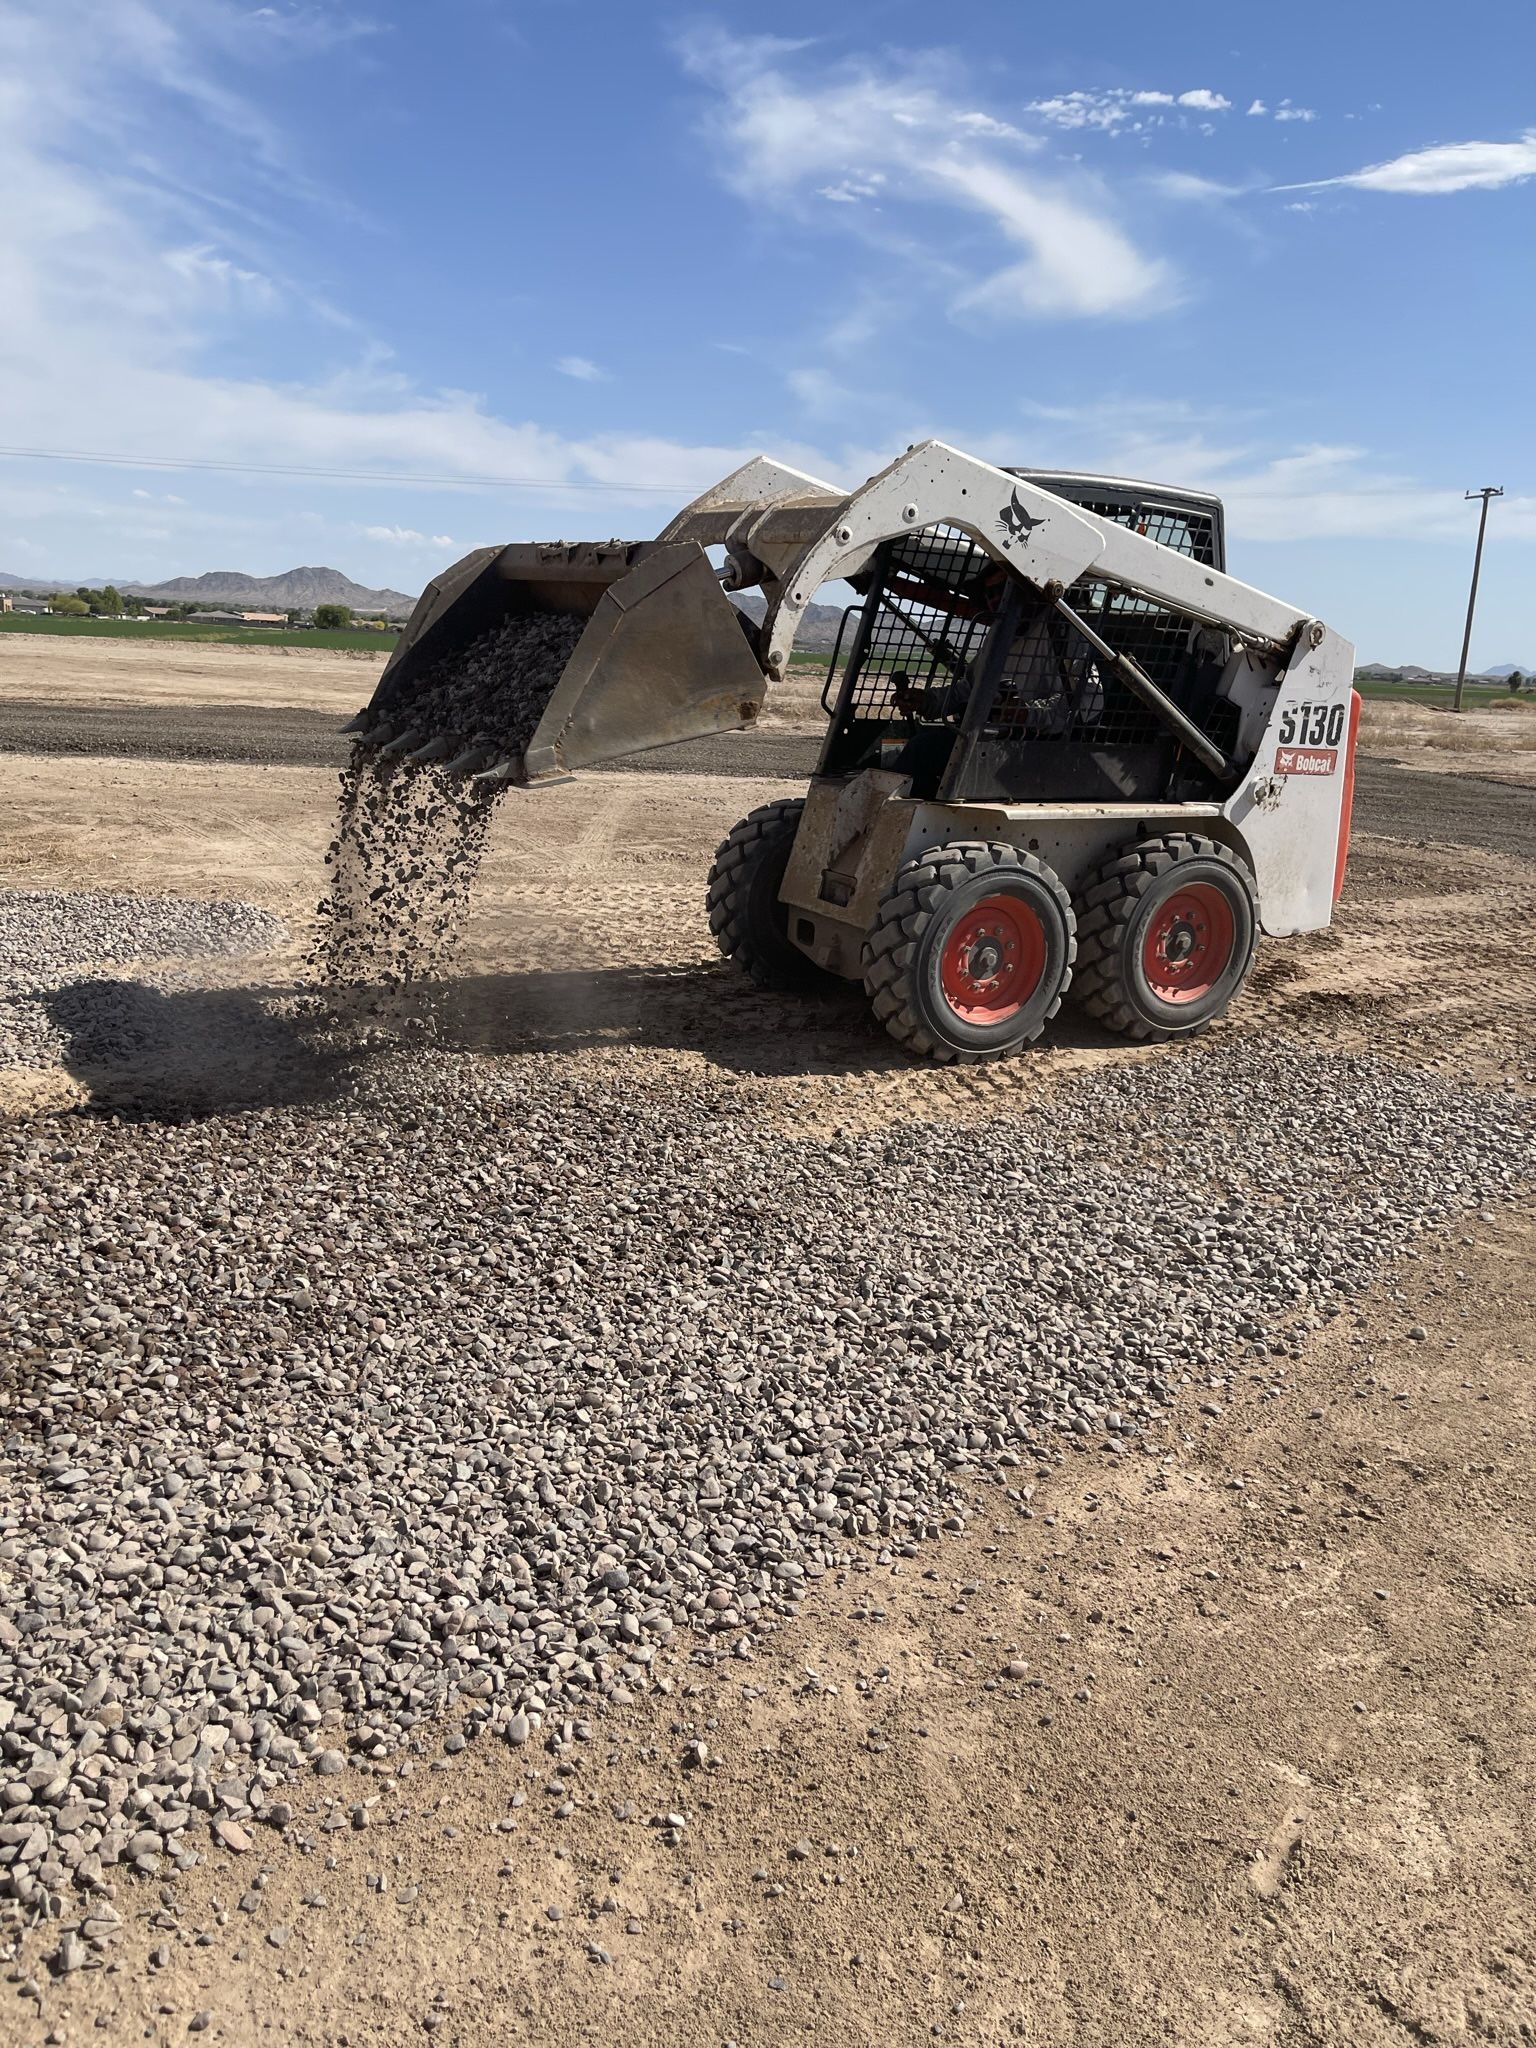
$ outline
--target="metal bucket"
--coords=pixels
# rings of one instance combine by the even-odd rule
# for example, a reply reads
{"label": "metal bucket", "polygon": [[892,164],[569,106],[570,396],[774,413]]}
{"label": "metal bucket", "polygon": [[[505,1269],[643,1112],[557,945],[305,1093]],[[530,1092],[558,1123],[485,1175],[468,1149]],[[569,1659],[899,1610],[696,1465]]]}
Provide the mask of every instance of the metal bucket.
{"label": "metal bucket", "polygon": [[546,783],[620,756],[750,725],[758,715],[766,685],[755,651],[755,628],[725,595],[703,546],[690,542],[516,544],[476,551],[435,580],[423,593],[365,711],[353,726],[363,739],[403,752],[406,735],[419,744],[418,758],[446,759],[455,742],[473,750],[474,733],[433,734],[413,718],[413,695],[425,677],[516,614],[536,611],[585,617],[587,622],[521,755],[473,760],[474,767],[501,782]]}

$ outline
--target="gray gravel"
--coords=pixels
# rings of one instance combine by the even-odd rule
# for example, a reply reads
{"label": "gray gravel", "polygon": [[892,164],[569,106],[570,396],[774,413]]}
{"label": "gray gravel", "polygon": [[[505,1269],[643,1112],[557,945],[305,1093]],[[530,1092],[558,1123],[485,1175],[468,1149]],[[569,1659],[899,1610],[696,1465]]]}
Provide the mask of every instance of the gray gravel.
{"label": "gray gravel", "polygon": [[427,667],[403,689],[399,699],[388,698],[386,715],[397,732],[410,725],[422,740],[455,734],[466,744],[484,737],[509,754],[524,751],[587,624],[586,617],[536,610],[510,616],[459,651]]}
{"label": "gray gravel", "polygon": [[288,1821],[285,1781],[460,1731],[525,1742],[543,1721],[640,1682],[677,1629],[714,1632],[721,1651],[770,1629],[858,1545],[898,1548],[964,1525],[978,1487],[1020,1487],[1069,1440],[1121,1456],[1188,1380],[1192,1408],[1234,1366],[1283,1387],[1301,1338],[1430,1222],[1512,1196],[1532,1181],[1536,1111],[1516,1097],[1441,1090],[1375,1061],[1239,1040],[1094,1073],[1014,1118],[790,1141],[721,1086],[550,1056],[505,1071],[442,1054],[389,1061],[341,1103],[154,1124],[79,1118],[0,1129],[0,1210],[15,1219],[0,1257],[0,1883],[30,1915],[59,1910],[71,1881],[99,1885],[115,1863],[162,1873],[200,1851],[209,1819]]}
{"label": "gray gravel", "polygon": [[311,964],[318,977],[335,991],[351,990],[376,1009],[389,1007],[389,992],[443,974],[456,949],[488,837],[495,800],[433,767],[412,768],[358,747],[341,780],[337,832],[326,854],[331,886],[317,908],[317,932]]}
{"label": "gray gravel", "polygon": [[65,1064],[109,1064],[140,1057],[156,1043],[164,1008],[160,998],[175,978],[152,974],[131,978],[101,975],[102,968],[247,956],[285,945],[289,933],[281,920],[254,905],[238,901],[143,897],[95,891],[0,890],[0,1064],[49,1069]]}
{"label": "gray gravel", "polygon": [[[375,1011],[390,1007],[392,990],[442,974],[457,946],[496,802],[506,784],[492,791],[434,765],[412,766],[359,741],[342,776],[336,837],[327,854],[332,883],[321,905],[314,967],[335,990],[350,990]],[[586,619],[536,610],[507,619],[455,654],[426,669],[383,714],[396,738],[409,726],[416,745],[447,740],[455,756],[472,746],[519,761],[585,627]]]}

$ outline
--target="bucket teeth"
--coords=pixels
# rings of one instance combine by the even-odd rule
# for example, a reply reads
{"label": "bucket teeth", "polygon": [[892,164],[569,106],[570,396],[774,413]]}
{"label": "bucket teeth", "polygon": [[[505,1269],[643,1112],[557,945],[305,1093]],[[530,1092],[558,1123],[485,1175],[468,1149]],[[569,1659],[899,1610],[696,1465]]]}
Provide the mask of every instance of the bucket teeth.
{"label": "bucket teeth", "polygon": [[408,765],[423,765],[447,759],[458,744],[457,736],[439,735],[405,756]]}
{"label": "bucket teeth", "polygon": [[490,768],[497,760],[497,751],[494,745],[486,742],[474,742],[446,764],[444,772],[449,779],[456,779],[478,774]]}
{"label": "bucket teeth", "polygon": [[469,785],[470,792],[479,799],[489,796],[511,785],[521,778],[521,757],[501,756],[490,769],[474,775]]}
{"label": "bucket teeth", "polygon": [[341,728],[343,735],[363,735],[371,729],[371,714],[366,706]]}
{"label": "bucket teeth", "polygon": [[380,754],[385,758],[398,758],[411,752],[422,740],[422,735],[415,727],[408,730],[379,747]]}

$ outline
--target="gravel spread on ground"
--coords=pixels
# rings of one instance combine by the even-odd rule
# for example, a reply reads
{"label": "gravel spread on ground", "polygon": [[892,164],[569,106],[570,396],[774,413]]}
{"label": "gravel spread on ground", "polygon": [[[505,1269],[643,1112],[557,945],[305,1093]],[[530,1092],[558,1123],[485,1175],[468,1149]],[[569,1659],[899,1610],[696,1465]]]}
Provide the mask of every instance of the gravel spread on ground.
{"label": "gravel spread on ground", "polygon": [[167,977],[153,974],[130,978],[100,974],[103,968],[244,956],[271,951],[287,943],[288,929],[280,919],[254,905],[238,901],[143,897],[94,891],[0,890],[0,1064],[47,1069],[80,1063],[97,1064],[133,1059],[152,1047],[162,1027]]}
{"label": "gravel spread on ground", "polygon": [[[71,1882],[99,1886],[117,1864],[163,1873],[198,1855],[208,1824],[287,1823],[289,1779],[480,1731],[518,1744],[550,1717],[642,1683],[661,1644],[688,1627],[710,1657],[767,1631],[856,1546],[906,1548],[964,1522],[986,1487],[1022,1488],[1068,1444],[1124,1457],[1176,1396],[1210,1401],[1236,1372],[1283,1391],[1303,1338],[1428,1225],[1520,1192],[1534,1178],[1536,1111],[1512,1095],[1440,1088],[1373,1059],[1239,1039],[1095,1072],[980,1130],[944,1122],[789,1140],[727,1084],[651,1077],[633,1060],[528,1059],[512,1069],[438,1053],[379,1062],[338,1103],[163,1122],[65,1118],[0,1129],[0,1202],[8,1216],[0,1320],[0,1885],[28,1915],[60,1911]],[[80,1940],[110,1939],[113,1914],[85,1908]]]}

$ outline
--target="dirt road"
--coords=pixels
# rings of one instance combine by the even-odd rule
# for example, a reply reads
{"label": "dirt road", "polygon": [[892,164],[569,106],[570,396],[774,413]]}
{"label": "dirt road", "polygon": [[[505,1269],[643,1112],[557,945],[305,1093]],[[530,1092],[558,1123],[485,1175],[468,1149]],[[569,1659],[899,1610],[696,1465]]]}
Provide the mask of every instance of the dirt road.
{"label": "dirt road", "polygon": [[[1189,1390],[1175,1422],[1132,1457],[1081,1451],[986,1490],[971,1534],[864,1560],[749,1657],[679,1640],[655,1689],[600,1716],[561,1759],[500,1744],[303,1782],[294,1826],[208,1855],[173,1886],[117,1876],[123,1928],[106,1965],[51,1979],[45,1937],[27,1941],[0,2001],[0,2039],[324,2044],[612,2042],[659,2048],[946,2042],[977,2048],[1403,2048],[1404,2043],[1530,2043],[1536,2002],[1528,1849],[1536,1792],[1531,1686],[1536,1225],[1492,1210],[1411,1247],[1372,1295],[1310,1339],[1284,1384],[1236,1366]],[[720,742],[710,764],[597,776],[500,809],[458,990],[443,1016],[452,1057],[621,1069],[646,1089],[729,1075],[739,1113],[797,1132],[964,1123],[985,1146],[998,1109],[1043,1098],[1085,1064],[1158,1060],[1065,1018],[1031,1058],[956,1074],[910,1066],[853,1000],[820,1005],[756,993],[714,960],[699,909],[700,876],[722,831],[804,761],[805,734]],[[1265,947],[1250,992],[1216,1037],[1254,1034],[1291,1062],[1334,1044],[1529,1092],[1536,1083],[1536,852],[1530,794],[1478,745],[1415,750],[1394,734],[1394,756],[1367,760],[1351,884],[1333,933]],[[336,782],[330,766],[11,753],[0,759],[0,884],[247,897],[302,925],[316,895]],[[126,1091],[141,1117],[186,1086],[196,1048],[185,1033],[146,1052]],[[214,1102],[256,1099],[282,1081],[217,1047]],[[56,1100],[122,1107],[123,1083],[81,1069],[63,1074]],[[255,1001],[290,970],[278,957],[228,969]]]}

